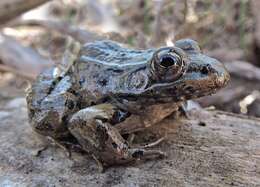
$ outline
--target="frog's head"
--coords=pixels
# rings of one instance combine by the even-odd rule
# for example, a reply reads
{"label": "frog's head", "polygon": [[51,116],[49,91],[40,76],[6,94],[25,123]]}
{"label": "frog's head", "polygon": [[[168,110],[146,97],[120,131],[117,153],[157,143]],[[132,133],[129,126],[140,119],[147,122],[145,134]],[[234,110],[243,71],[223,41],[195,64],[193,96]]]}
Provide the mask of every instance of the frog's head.
{"label": "frog's head", "polygon": [[174,47],[167,47],[161,48],[155,51],[146,71],[148,71],[148,78],[149,80],[144,90],[140,91],[138,96],[145,96],[149,101],[149,98],[155,102],[171,102],[169,101],[177,102],[212,94],[226,85],[230,78],[229,74],[222,63],[215,59],[202,54],[198,43],[190,39],[184,39],[176,42]]}

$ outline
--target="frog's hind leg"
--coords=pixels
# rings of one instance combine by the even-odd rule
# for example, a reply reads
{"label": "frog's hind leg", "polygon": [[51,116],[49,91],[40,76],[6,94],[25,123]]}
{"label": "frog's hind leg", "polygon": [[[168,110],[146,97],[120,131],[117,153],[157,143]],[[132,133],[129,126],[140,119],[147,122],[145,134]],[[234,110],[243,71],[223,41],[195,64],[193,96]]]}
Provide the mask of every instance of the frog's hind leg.
{"label": "frog's hind leg", "polygon": [[157,140],[153,142],[145,144],[146,145],[141,146],[141,148],[151,148],[158,145],[159,144],[165,140],[165,137],[161,137],[163,138],[160,138]]}
{"label": "frog's hind leg", "polygon": [[69,123],[69,129],[72,134],[78,141],[81,145],[84,150],[92,154],[99,164],[102,163],[106,166],[114,164],[123,164],[132,161],[149,158],[160,157],[166,156],[163,152],[156,150],[147,150],[143,148],[131,148],[126,140],[121,136],[119,132],[115,127],[110,124],[110,121],[116,111],[115,107],[109,104],[102,104],[100,105],[92,106],[81,110],[73,115]]}
{"label": "frog's hind leg", "polygon": [[133,143],[136,137],[137,136],[133,133],[132,133],[128,136],[127,140],[130,146],[131,145],[132,147],[145,148],[143,149],[147,148],[151,148],[154,147],[158,145],[166,139],[166,137],[162,137],[153,142],[149,143],[147,143],[144,145],[135,144]]}

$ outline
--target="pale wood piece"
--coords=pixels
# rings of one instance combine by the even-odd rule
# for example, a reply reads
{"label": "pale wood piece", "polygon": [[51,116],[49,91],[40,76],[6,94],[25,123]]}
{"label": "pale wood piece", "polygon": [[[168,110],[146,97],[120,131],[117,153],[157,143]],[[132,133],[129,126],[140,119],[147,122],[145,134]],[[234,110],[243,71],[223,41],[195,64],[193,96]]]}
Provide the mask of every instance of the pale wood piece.
{"label": "pale wood piece", "polygon": [[29,10],[34,8],[47,2],[51,0],[1,0],[0,3],[0,24],[2,24],[6,23],[11,20],[15,18]]}

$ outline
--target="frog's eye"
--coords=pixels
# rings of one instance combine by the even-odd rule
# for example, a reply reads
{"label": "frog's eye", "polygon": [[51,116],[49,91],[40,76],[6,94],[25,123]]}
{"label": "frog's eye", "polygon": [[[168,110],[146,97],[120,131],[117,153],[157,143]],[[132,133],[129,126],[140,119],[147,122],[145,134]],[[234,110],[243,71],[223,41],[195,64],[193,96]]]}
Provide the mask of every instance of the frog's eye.
{"label": "frog's eye", "polygon": [[152,74],[154,79],[162,81],[171,81],[176,80],[181,76],[182,76],[186,69],[186,58],[185,54],[181,49],[172,47],[168,47],[166,48],[162,48],[155,52],[152,61],[151,65],[152,69]]}
{"label": "frog's eye", "polygon": [[165,68],[175,68],[177,71],[182,65],[182,60],[180,56],[176,54],[165,54],[167,55],[162,55],[159,59],[160,63],[159,61],[159,65]]}

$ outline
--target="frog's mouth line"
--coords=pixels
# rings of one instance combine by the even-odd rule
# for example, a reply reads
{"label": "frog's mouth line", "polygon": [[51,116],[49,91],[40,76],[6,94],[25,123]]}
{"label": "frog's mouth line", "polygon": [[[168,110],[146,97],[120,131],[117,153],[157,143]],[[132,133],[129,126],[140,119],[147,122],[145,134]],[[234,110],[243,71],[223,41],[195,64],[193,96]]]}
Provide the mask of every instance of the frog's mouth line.
{"label": "frog's mouth line", "polygon": [[122,93],[117,95],[121,98],[132,100],[139,100],[148,101],[148,103],[159,102],[171,102],[169,101],[177,102],[201,97],[214,94],[215,92],[226,85],[229,79],[228,74],[217,73],[217,71],[213,72],[213,71],[208,75],[199,71],[187,71],[180,79],[170,83],[158,83],[154,84],[147,88],[142,90],[137,90],[126,93]]}

